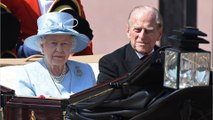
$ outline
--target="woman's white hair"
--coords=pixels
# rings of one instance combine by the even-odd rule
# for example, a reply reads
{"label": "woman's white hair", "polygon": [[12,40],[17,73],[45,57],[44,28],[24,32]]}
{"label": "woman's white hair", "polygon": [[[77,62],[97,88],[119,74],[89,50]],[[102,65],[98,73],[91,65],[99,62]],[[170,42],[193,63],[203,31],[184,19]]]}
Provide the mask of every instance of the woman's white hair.
{"label": "woman's white hair", "polygon": [[[47,35],[42,35],[44,36],[40,36],[40,47],[41,49],[41,45],[45,42]],[[73,50],[76,46],[76,41],[75,36],[74,38],[71,34],[72,39],[71,42],[72,42],[72,46],[71,50]],[[42,52],[42,50],[40,51]],[[42,53],[42,54],[43,54],[44,53]]]}

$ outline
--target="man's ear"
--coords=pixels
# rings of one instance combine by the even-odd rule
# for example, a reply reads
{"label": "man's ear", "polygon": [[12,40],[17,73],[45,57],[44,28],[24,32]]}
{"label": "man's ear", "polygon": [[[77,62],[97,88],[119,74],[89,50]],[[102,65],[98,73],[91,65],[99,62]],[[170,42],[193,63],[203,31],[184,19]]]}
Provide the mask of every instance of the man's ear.
{"label": "man's ear", "polygon": [[159,30],[159,39],[156,41],[160,41],[163,35],[163,27],[160,27]]}
{"label": "man's ear", "polygon": [[163,34],[163,27],[161,27],[160,30],[160,36],[164,35]]}

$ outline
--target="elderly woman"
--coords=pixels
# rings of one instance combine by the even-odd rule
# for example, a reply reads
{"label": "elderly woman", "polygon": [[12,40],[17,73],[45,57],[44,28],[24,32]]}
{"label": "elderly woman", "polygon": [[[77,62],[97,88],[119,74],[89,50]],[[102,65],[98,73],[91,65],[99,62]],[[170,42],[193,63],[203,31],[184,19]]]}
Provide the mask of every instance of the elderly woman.
{"label": "elderly woman", "polygon": [[38,31],[37,35],[29,36],[24,42],[25,45],[32,49],[42,52],[44,56],[41,60],[25,65],[24,66],[24,72],[20,72],[21,74],[18,79],[17,84],[15,89],[16,95],[29,96],[37,96],[54,97],[67,98],[71,95],[96,85],[96,81],[92,69],[88,64],[82,63],[76,61],[68,60],[70,53],[75,53],[80,51],[87,47],[89,40],[89,38],[83,34],[79,33],[73,29],[79,22],[71,15],[67,13],[59,12],[52,12],[43,15],[38,18],[37,23],[38,27]]}

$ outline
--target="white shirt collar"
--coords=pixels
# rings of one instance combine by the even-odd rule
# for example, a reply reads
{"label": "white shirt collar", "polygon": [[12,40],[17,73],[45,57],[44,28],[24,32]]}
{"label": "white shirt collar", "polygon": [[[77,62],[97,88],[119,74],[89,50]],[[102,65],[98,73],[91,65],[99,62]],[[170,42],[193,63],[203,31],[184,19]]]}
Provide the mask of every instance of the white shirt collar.
{"label": "white shirt collar", "polygon": [[[140,53],[138,53],[140,52],[135,51],[139,59],[140,59],[145,55]],[[154,52],[154,48],[151,52],[152,54]]]}
{"label": "white shirt collar", "polygon": [[54,1],[55,0],[38,0],[39,5],[41,13],[42,14],[48,13],[47,12],[49,9],[51,5]]}

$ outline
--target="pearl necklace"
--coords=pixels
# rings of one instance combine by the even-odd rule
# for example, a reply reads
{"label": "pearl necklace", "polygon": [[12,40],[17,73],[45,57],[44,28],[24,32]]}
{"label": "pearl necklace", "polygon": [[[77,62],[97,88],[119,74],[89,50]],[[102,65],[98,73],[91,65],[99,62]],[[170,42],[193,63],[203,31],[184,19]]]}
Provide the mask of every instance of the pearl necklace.
{"label": "pearl necklace", "polygon": [[67,66],[65,66],[63,72],[62,71],[61,75],[57,76],[53,75],[51,71],[48,70],[52,79],[53,79],[53,81],[57,83],[61,83],[64,79],[65,75],[67,72]]}
{"label": "pearl necklace", "polygon": [[56,83],[61,83],[64,79],[65,75],[69,70],[68,66],[67,65],[66,63],[65,66],[61,74],[62,75],[57,76],[53,75],[51,71],[49,70],[45,61],[43,59],[43,61],[45,65],[45,66],[50,74],[51,77],[55,84]]}

